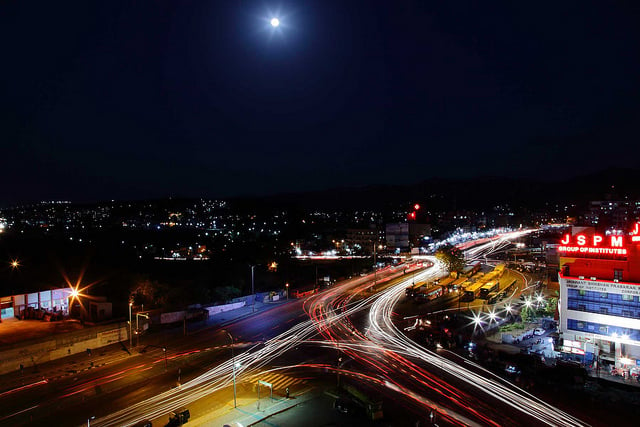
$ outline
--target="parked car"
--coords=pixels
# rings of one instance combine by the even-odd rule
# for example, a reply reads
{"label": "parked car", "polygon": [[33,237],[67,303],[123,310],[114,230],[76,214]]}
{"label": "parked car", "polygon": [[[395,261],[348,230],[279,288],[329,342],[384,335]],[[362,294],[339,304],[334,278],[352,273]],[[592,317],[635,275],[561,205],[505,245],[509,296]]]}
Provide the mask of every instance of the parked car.
{"label": "parked car", "polygon": [[534,335],[538,336],[543,335],[544,335],[546,331],[542,328],[538,328],[534,329]]}

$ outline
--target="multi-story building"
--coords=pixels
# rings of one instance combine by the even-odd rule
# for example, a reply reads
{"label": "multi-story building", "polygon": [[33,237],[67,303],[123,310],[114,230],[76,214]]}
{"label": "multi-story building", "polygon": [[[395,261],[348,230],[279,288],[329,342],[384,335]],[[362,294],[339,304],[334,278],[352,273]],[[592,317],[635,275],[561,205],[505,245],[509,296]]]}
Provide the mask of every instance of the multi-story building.
{"label": "multi-story building", "polygon": [[602,200],[590,201],[588,209],[584,216],[585,222],[600,229],[624,229],[636,221],[640,210],[640,201],[624,201]]}
{"label": "multi-story building", "polygon": [[376,227],[371,227],[369,228],[349,228],[346,232],[345,244],[349,247],[354,249],[354,250],[366,253],[371,253],[374,251],[373,246],[378,243],[379,237],[379,233]]}
{"label": "multi-story building", "polygon": [[390,223],[386,224],[386,240],[387,248],[393,249],[393,248],[405,251],[415,248],[426,246],[425,237],[429,237],[431,234],[431,226],[427,224],[422,224],[410,222],[406,222],[404,223]]}
{"label": "multi-story building", "polygon": [[636,372],[640,366],[640,224],[636,224],[630,233],[616,234],[599,233],[592,227],[573,227],[572,232],[564,234],[557,248],[560,257],[559,266],[560,297],[559,301],[560,323],[560,332],[563,339],[563,351],[574,355],[588,365],[601,366],[608,363],[625,372]]}

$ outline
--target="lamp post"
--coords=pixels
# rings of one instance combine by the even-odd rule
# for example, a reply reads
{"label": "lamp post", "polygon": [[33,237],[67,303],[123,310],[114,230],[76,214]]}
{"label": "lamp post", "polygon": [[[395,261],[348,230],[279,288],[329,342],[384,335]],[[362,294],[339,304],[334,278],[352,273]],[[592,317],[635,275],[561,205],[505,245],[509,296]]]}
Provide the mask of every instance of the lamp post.
{"label": "lamp post", "polygon": [[233,380],[234,405],[234,408],[237,408],[236,385],[236,380],[235,363],[235,359],[234,352],[233,348],[234,340],[230,332],[225,330],[231,341],[232,364]]}
{"label": "lamp post", "polygon": [[373,245],[373,259],[374,279],[374,283],[372,288],[375,292],[375,288],[377,280],[377,274],[376,255],[376,243],[374,240]]}
{"label": "lamp post", "polygon": [[289,291],[289,283],[286,283],[286,298],[288,301],[289,297],[288,299],[289,295],[288,293]]}
{"label": "lamp post", "polygon": [[254,281],[254,271],[255,265],[251,265],[251,279],[252,299],[252,312],[256,311],[255,310],[255,300]]}
{"label": "lamp post", "polygon": [[139,318],[140,316],[145,318],[148,319],[150,319],[149,318],[148,314],[142,313],[136,313],[136,346],[140,345],[139,344],[139,337],[140,333],[139,328]]}
{"label": "lamp post", "polygon": [[129,331],[130,345],[130,349],[132,346],[132,302],[130,302],[129,305]]}
{"label": "lamp post", "polygon": [[166,351],[166,347],[164,347],[162,348],[163,352],[165,365],[165,371],[167,371],[167,362]]}

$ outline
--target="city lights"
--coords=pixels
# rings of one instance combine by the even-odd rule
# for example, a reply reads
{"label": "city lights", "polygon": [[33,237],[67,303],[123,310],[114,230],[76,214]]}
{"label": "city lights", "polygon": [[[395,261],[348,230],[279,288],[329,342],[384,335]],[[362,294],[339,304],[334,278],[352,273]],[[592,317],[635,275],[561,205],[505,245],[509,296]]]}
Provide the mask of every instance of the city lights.
{"label": "city lights", "polygon": [[271,26],[275,28],[279,26],[280,24],[280,23],[279,19],[274,17],[270,21]]}

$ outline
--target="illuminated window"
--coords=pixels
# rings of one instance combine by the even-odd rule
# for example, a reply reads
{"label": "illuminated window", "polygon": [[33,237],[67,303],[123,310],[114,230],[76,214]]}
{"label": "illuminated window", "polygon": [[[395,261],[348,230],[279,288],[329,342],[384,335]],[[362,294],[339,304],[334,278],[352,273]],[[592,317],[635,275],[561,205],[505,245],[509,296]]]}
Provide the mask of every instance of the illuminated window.
{"label": "illuminated window", "polygon": [[599,333],[603,334],[607,334],[608,332],[608,327],[606,326],[600,326],[598,330],[599,330]]}
{"label": "illuminated window", "polygon": [[620,296],[623,301],[633,301],[634,299],[635,298],[631,295],[624,294]]}
{"label": "illuminated window", "polygon": [[614,280],[619,280],[620,282],[623,278],[623,270],[619,269],[614,269]]}
{"label": "illuminated window", "polygon": [[586,294],[586,290],[582,289],[580,289],[579,292],[579,296],[584,297]]}
{"label": "illuminated window", "polygon": [[600,293],[600,298],[608,298],[608,293]]}

